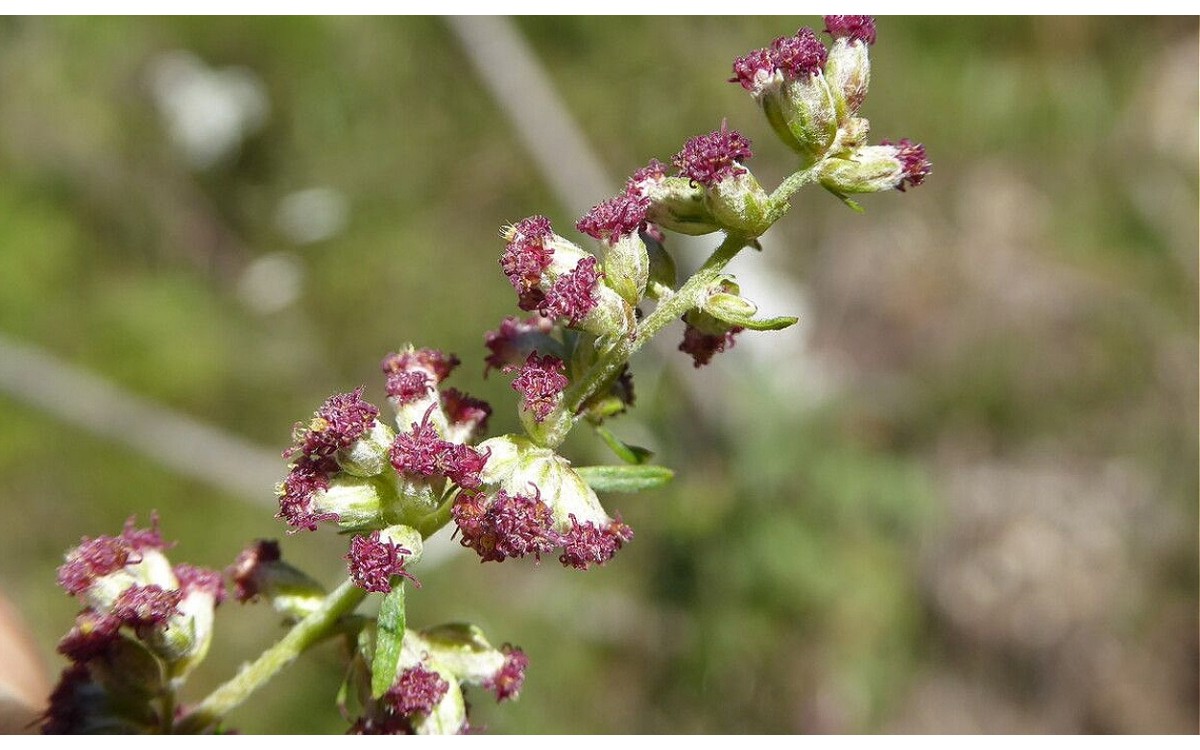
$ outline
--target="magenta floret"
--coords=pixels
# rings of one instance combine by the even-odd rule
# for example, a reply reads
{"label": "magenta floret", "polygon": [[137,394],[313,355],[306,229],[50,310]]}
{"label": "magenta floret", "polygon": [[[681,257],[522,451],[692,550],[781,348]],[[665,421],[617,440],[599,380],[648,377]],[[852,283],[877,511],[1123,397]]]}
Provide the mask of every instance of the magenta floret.
{"label": "magenta floret", "polygon": [[694,137],[688,140],[681,151],[674,156],[673,162],[681,174],[697,183],[710,187],[725,179],[745,173],[745,169],[740,166],[740,162],[751,157],[750,142],[735,130],[730,130],[723,124],[721,129],[708,134]]}
{"label": "magenta floret", "polygon": [[715,335],[706,333],[688,323],[685,329],[684,338],[678,349],[692,356],[694,367],[698,368],[709,363],[714,355],[734,346],[735,342],[734,336],[744,330],[740,327],[734,327],[723,334]]}
{"label": "magenta floret", "polygon": [[423,348],[400,353],[390,353],[381,361],[381,371],[390,377],[393,373],[409,372],[420,369],[432,377],[436,384],[445,380],[461,362],[455,355],[446,353],[436,349]]}
{"label": "magenta floret", "polygon": [[167,590],[155,584],[142,586],[133,585],[123,591],[115,600],[112,609],[112,615],[125,624],[131,626],[141,634],[147,629],[163,624],[173,615],[177,613],[177,607],[183,596],[182,592],[177,590]]}
{"label": "magenta floret", "polygon": [[430,714],[449,689],[449,683],[436,672],[418,665],[405,670],[397,677],[396,681],[383,697],[396,713],[405,715],[415,713]]}
{"label": "magenta floret", "polygon": [[905,192],[905,184],[914,187],[920,185],[932,171],[931,164],[928,160],[923,145],[919,144],[914,144],[906,138],[894,143],[886,139],[880,142],[884,146],[891,146],[896,149],[896,156],[902,165],[903,175],[896,189]]}
{"label": "magenta floret", "polygon": [[243,603],[256,599],[260,592],[262,565],[277,562],[282,558],[279,544],[274,540],[260,539],[241,552],[233,564],[227,569],[226,573],[234,584],[234,599]]}
{"label": "magenta floret", "polygon": [[644,223],[650,200],[639,193],[627,192],[606,200],[595,206],[582,218],[577,222],[576,227],[580,232],[599,240],[614,244],[623,237],[634,235]]}
{"label": "magenta floret", "polygon": [[84,537],[79,546],[67,553],[65,564],[60,566],[57,572],[57,583],[70,594],[77,595],[87,590],[98,577],[106,576],[119,570],[131,561],[136,562],[141,558],[124,537],[101,536],[94,539]]}
{"label": "magenta floret", "polygon": [[574,514],[570,514],[571,530],[561,537],[563,552],[558,559],[564,566],[586,571],[592,564],[601,565],[608,561],[625,543],[632,539],[632,529],[618,519],[601,526],[591,521],[580,523]]}
{"label": "magenta floret", "polygon": [[446,443],[440,457],[439,466],[440,472],[453,482],[463,488],[472,489],[478,488],[481,482],[480,475],[490,455],[490,450],[482,452],[468,445],[457,443]]}
{"label": "magenta floret", "polygon": [[403,371],[391,372],[387,373],[386,391],[389,398],[395,398],[400,405],[411,404],[427,396],[433,388],[432,380],[429,374],[422,370]]}
{"label": "magenta floret", "polygon": [[811,28],[801,28],[793,37],[780,37],[773,41],[770,50],[771,58],[777,68],[784,72],[785,76],[796,79],[813,75],[822,71],[829,52]]}
{"label": "magenta floret", "polygon": [[331,471],[327,461],[312,461],[302,458],[293,467],[279,487],[280,512],[275,517],[284,519],[289,525],[298,529],[303,528],[311,531],[317,529],[317,524],[323,521],[338,521],[338,515],[332,512],[316,513],[312,510],[312,499],[314,494],[328,489]]}
{"label": "magenta floret", "polygon": [[541,554],[551,552],[558,544],[557,534],[552,529],[553,514],[534,486],[534,495],[511,495],[502,490],[491,496],[481,493],[463,493],[456,499],[452,512],[460,534],[462,545],[476,551],[482,562],[494,561],[499,562],[511,558],[520,558],[533,554],[539,561]]}
{"label": "magenta floret", "polygon": [[375,406],[362,400],[363,387],[352,392],[333,395],[319,408],[308,425],[298,424],[294,430],[295,445],[283,454],[286,459],[295,456],[312,459],[332,457],[336,452],[351,445],[370,429],[379,413]]}
{"label": "magenta floret", "polygon": [[540,355],[536,352],[531,352],[511,387],[522,395],[522,409],[533,413],[536,421],[543,421],[557,405],[569,381],[565,375],[565,366],[561,359],[550,354]]}
{"label": "magenta floret", "polygon": [[441,404],[447,418],[452,424],[469,428],[472,434],[485,432],[492,409],[487,402],[470,396],[454,388],[449,388],[440,394]]}
{"label": "magenta floret", "polygon": [[755,50],[734,60],[733,65],[734,77],[729,82],[738,83],[745,89],[749,91],[756,91],[764,80],[771,78],[777,70],[775,62],[770,50],[765,48]]}
{"label": "magenta floret", "polygon": [[501,649],[505,656],[504,664],[497,673],[483,684],[484,688],[494,692],[498,702],[516,698],[523,684],[529,663],[528,657],[520,648],[505,644]]}
{"label": "magenta floret", "polygon": [[645,183],[658,183],[666,177],[667,165],[653,158],[646,166],[636,170],[626,182],[626,192],[638,195],[645,195]]}
{"label": "magenta floret", "polygon": [[89,608],[84,610],[78,615],[74,627],[58,642],[57,651],[74,662],[84,662],[106,652],[113,642],[121,625],[121,620],[113,615],[99,612]]}
{"label": "magenta floret", "polygon": [[398,434],[392,444],[389,454],[391,463],[398,473],[427,478],[438,474],[442,456],[448,444],[440,438],[430,419],[433,406],[427,411],[421,423],[413,423],[411,431]]}
{"label": "magenta floret", "polygon": [[224,582],[220,573],[214,570],[183,563],[174,566],[173,571],[180,584],[180,589],[184,597],[193,592],[202,592],[211,595],[217,605],[223,602],[226,596],[226,592]]}
{"label": "magenta floret", "polygon": [[164,541],[159,529],[159,518],[157,512],[151,512],[150,527],[145,529],[137,528],[136,516],[132,516],[126,520],[120,537],[131,546],[136,552],[143,552],[149,550],[164,551],[174,545]]}
{"label": "magenta floret", "polygon": [[388,593],[391,589],[390,581],[392,576],[401,575],[419,584],[413,576],[403,569],[407,554],[411,555],[411,550],[387,540],[381,540],[380,533],[377,529],[368,536],[355,536],[352,540],[349,552],[345,557],[348,562],[349,574],[357,586],[369,592]]}
{"label": "magenta floret", "polygon": [[876,40],[876,31],[874,17],[865,15],[824,15],[825,31],[835,38],[847,38],[853,41],[860,41],[872,46]]}
{"label": "magenta floret", "polygon": [[598,305],[596,290],[601,275],[597,268],[597,258],[589,256],[580,260],[571,272],[564,274],[557,279],[539,306],[544,313],[552,318],[565,318],[569,325],[576,326]]}
{"label": "magenta floret", "polygon": [[516,223],[505,233],[508,243],[500,259],[500,263],[505,274],[518,293],[522,309],[534,309],[526,305],[534,305],[541,298],[537,288],[545,270],[551,263],[553,251],[546,242],[553,236],[549,220],[543,216],[532,216]]}
{"label": "magenta floret", "polygon": [[486,358],[485,377],[492,368],[504,370],[511,366],[519,365],[535,347],[541,336],[549,335],[553,329],[553,321],[542,315],[535,315],[524,321],[512,316],[506,317],[497,330],[485,333],[484,340],[485,346],[491,352]]}

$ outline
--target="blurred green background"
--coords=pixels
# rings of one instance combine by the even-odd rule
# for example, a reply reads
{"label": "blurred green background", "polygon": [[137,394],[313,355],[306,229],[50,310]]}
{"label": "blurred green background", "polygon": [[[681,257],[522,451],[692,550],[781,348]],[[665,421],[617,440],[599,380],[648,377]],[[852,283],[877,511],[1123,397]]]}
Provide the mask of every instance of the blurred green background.
{"label": "blurred green background", "polygon": [[[668,347],[639,355],[639,409],[611,426],[678,471],[669,489],[607,499],[638,535],[607,567],[581,575],[553,563],[482,565],[467,550],[429,571],[408,606],[413,626],[465,619],[525,648],[533,662],[520,701],[500,707],[476,693],[474,721],[498,732],[1197,731],[1197,19],[881,19],[867,104],[874,138],[907,136],[926,144],[935,174],[911,193],[867,196],[860,216],[819,190],[802,191],[760,258],[798,294],[767,313],[802,312],[802,324],[781,334],[748,334],[707,373]],[[518,428],[506,377],[482,378],[482,333],[516,308],[496,262],[501,224],[545,212],[564,233],[575,219],[546,185],[445,23],[435,19],[17,19],[0,21],[0,334],[43,349],[148,398],[275,451],[326,396],[361,385],[380,403],[379,357],[406,341],[455,351],[465,362],[452,383],[494,403],[493,435]],[[263,485],[259,504],[172,471],[132,449],[72,427],[0,391],[0,588],[28,618],[49,668],[77,607],[53,582],[62,553],[82,536],[116,532],[127,515],[159,510],[176,559],[222,568],[254,537],[284,537]],[[522,18],[516,22],[609,170],[619,177],[727,119],[755,142],[754,172],[773,186],[792,164],[742,89],[726,83],[732,58],[820,18]],[[337,732],[347,727],[333,705],[340,659],[330,646],[305,658],[229,721],[245,732]],[[212,656],[189,685],[197,699],[280,635],[267,607],[222,606]],[[342,574],[343,540],[321,532],[283,538],[285,554],[331,584]],[[568,444],[580,464],[611,460],[589,435]]]}

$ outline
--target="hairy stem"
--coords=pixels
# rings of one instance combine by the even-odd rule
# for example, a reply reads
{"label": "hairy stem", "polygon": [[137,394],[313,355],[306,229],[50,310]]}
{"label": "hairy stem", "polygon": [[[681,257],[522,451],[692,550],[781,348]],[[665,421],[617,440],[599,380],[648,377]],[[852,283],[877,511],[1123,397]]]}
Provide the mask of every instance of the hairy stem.
{"label": "hairy stem", "polygon": [[197,733],[210,727],[309,648],[333,632],[342,616],[352,611],[365,598],[366,592],[347,580],[325,598],[318,609],[295,625],[281,640],[265,651],[253,662],[210,694],[177,724],[176,731],[183,733]]}

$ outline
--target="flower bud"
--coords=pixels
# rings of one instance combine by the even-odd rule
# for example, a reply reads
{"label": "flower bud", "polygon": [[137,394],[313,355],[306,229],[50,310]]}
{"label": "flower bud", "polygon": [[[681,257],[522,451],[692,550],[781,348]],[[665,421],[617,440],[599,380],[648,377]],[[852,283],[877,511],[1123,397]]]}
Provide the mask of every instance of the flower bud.
{"label": "flower bud", "polygon": [[834,140],[838,124],[838,101],[823,71],[829,53],[811,29],[802,28],[793,37],[780,37],[773,42],[770,48],[757,50],[735,60],[733,82],[741,83],[762,106],[769,123],[783,142],[803,157],[806,164],[813,164],[826,154]]}
{"label": "flower bud", "polygon": [[394,490],[384,476],[372,477],[359,477],[346,474],[338,474],[327,479],[324,488],[316,488],[309,497],[309,506],[312,516],[333,521],[339,528],[348,530],[380,525],[384,509],[394,498]]}
{"label": "flower bud", "polygon": [[678,233],[696,236],[718,231],[721,227],[705,203],[705,192],[702,186],[687,178],[666,175],[666,166],[655,159],[634,174],[627,182],[627,192],[634,192],[650,200],[645,216],[649,222]]}
{"label": "flower bud", "polygon": [[870,67],[868,47],[875,42],[875,29],[873,17],[867,16],[825,16],[826,31],[835,39],[824,68],[825,76],[838,99],[839,109],[839,118],[842,122],[857,113],[868,91],[870,75]]}
{"label": "flower bud", "polygon": [[89,607],[101,613],[111,612],[120,596],[129,588],[135,586],[156,586],[162,590],[174,590],[179,584],[163,551],[168,547],[157,531],[157,517],[152,517],[152,528],[143,530],[134,527],[135,520],[130,517],[119,537],[101,536],[94,539],[84,538],[80,545],[67,554],[65,564],[58,569],[58,583],[69,593],[77,596]]}
{"label": "flower bud", "polygon": [[338,465],[349,474],[360,477],[370,477],[382,473],[388,465],[388,453],[394,437],[394,431],[385,424],[376,420],[367,432],[352,444],[339,450],[335,456]]}
{"label": "flower bud", "polygon": [[595,493],[581,477],[570,467],[570,463],[549,449],[538,447],[528,439],[508,435],[486,441],[479,446],[490,451],[492,458],[480,476],[487,491],[498,489],[510,496],[531,496],[546,504],[552,515],[550,526],[564,550],[560,560],[564,565],[584,570],[594,564],[603,564],[633,536],[629,527],[606,513]]}
{"label": "flower bud", "polygon": [[299,620],[318,609],[326,594],[324,588],[311,577],[282,560],[278,543],[271,540],[259,540],[241,553],[233,565],[226,572],[233,581],[235,599],[244,603],[266,596],[276,611],[290,618]]}
{"label": "flower bud", "polygon": [[701,310],[693,309],[684,315],[683,319],[686,325],[683,341],[677,349],[690,355],[693,359],[694,368],[698,368],[709,363],[714,355],[734,346],[734,337],[744,329],[739,326],[733,326]]}
{"label": "flower bud", "polygon": [[758,236],[768,228],[769,197],[753,176],[740,162],[752,155],[749,141],[736,131],[730,131],[723,124],[721,130],[689,139],[673,159],[682,176],[704,187],[704,205],[711,218],[724,228],[750,236]]}
{"label": "flower bud", "polygon": [[904,191],[906,185],[918,186],[931,171],[923,146],[903,139],[895,144],[885,140],[879,146],[864,146],[854,150],[845,158],[831,158],[823,165],[819,179],[823,186],[838,195],[878,192],[895,189]]}
{"label": "flower bud", "polygon": [[507,645],[497,649],[487,641],[481,629],[473,625],[460,623],[439,626],[421,633],[433,660],[453,673],[464,684],[482,686],[494,692],[498,701],[516,698],[524,681],[524,675],[529,660],[521,649]]}
{"label": "flower bud", "polygon": [[445,414],[441,411],[438,387],[461,362],[456,356],[433,349],[418,349],[407,343],[400,351],[386,355],[380,366],[387,379],[387,394],[396,414],[395,422],[397,429],[402,432],[409,430],[414,424],[429,418],[439,435],[444,434],[448,426]]}
{"label": "flower bud", "polygon": [[602,283],[597,259],[550,230],[549,220],[536,215],[505,229],[503,236],[508,242],[500,264],[518,293],[518,303],[522,310],[541,312],[552,319],[564,319],[567,325],[599,336],[627,334],[635,325],[632,306],[607,284]]}
{"label": "flower bud", "polygon": [[175,571],[180,583],[181,597],[174,613],[166,621],[161,629],[157,629],[145,640],[151,650],[167,662],[170,674],[174,678],[182,677],[202,661],[207,654],[212,639],[215,608],[225,597],[224,585],[218,572],[182,564],[175,567]]}

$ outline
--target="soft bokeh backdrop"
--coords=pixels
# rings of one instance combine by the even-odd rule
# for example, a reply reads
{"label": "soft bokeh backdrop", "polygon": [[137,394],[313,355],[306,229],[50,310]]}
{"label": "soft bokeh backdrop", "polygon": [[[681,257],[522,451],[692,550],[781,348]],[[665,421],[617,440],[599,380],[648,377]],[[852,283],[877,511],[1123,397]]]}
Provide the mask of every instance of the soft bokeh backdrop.
{"label": "soft bokeh backdrop", "polygon": [[[425,585],[409,602],[412,624],[468,619],[528,650],[533,664],[520,702],[498,708],[477,693],[475,722],[500,732],[1128,731],[1193,733],[1197,727],[1197,19],[882,19],[867,105],[875,134],[925,142],[936,171],[919,190],[866,198],[859,216],[819,190],[804,191],[758,257],[790,294],[770,301],[768,313],[802,312],[802,324],[784,333],[748,335],[707,374],[667,347],[639,356],[638,410],[612,427],[678,470],[670,489],[612,499],[638,536],[608,567],[581,575],[552,563],[481,565],[466,551],[421,576]],[[381,402],[380,356],[407,340],[456,352],[466,361],[454,383],[496,404],[493,433],[517,428],[506,377],[482,378],[482,333],[516,308],[496,263],[501,223],[546,212],[563,232],[574,220],[538,173],[446,25],[437,19],[14,19],[0,21],[0,334],[43,349],[146,397],[275,451],[327,395],[362,385]],[[128,515],[159,511],[178,558],[220,568],[254,537],[283,537],[265,484],[257,506],[0,392],[0,589],[30,621],[49,669],[76,607],[52,582],[63,551],[85,534],[114,533]],[[755,173],[770,186],[786,175],[790,159],[741,88],[726,83],[732,57],[821,19],[812,18],[522,19],[517,23],[612,174],[623,175],[727,119],[755,142]],[[339,658],[332,647],[317,650],[230,719],[246,732],[341,732],[346,725],[333,706]],[[196,699],[280,634],[271,612],[235,604],[221,608],[213,655],[191,684]],[[284,538],[285,554],[331,584],[340,576],[344,541],[324,533]],[[595,439],[581,434],[569,446],[580,462],[609,461]]]}

